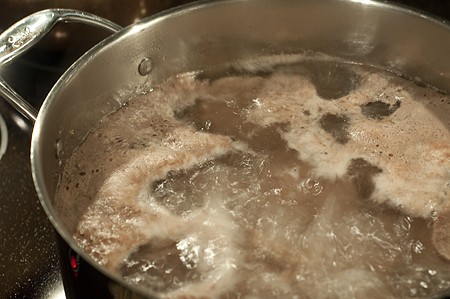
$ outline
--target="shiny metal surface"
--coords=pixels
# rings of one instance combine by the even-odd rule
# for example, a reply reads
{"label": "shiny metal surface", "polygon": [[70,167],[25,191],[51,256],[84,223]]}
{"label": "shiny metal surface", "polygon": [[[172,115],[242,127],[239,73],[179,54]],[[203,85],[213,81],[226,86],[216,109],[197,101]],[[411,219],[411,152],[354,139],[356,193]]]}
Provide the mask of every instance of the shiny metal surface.
{"label": "shiny metal surface", "polygon": [[[91,14],[74,10],[64,9],[48,9],[33,14],[19,21],[3,32],[0,36],[0,67],[3,67],[36,44],[45,36],[49,33],[52,28],[59,22],[77,22],[94,26],[115,32],[120,31],[122,27],[110,21]],[[37,116],[37,110],[12,89],[3,78],[0,77],[0,95],[10,103],[17,110],[28,119],[34,123]]]}
{"label": "shiny metal surface", "polygon": [[110,21],[95,15],[75,10],[65,9],[47,9],[33,14],[19,21],[3,32],[0,36],[0,65],[5,65],[19,55],[34,45],[46,35],[47,35],[54,26],[59,22],[76,22],[96,26],[114,32],[121,31],[122,27]]}
{"label": "shiny metal surface", "polygon": [[[193,1],[191,0],[63,0],[2,0],[0,3],[0,31],[6,29],[18,20],[35,12],[50,8],[62,8],[79,10],[97,15],[112,21],[122,26],[127,26],[144,18],[171,7]],[[78,26],[63,24],[58,24],[43,42],[39,45],[39,49],[48,50],[65,50],[72,47],[80,48],[80,44],[89,41],[97,44],[99,33],[92,30]]]}
{"label": "shiny metal surface", "polygon": [[6,100],[18,111],[30,121],[33,123],[35,123],[37,117],[38,111],[30,104],[25,100],[16,92],[12,89],[2,77],[0,77],[0,95]]}
{"label": "shiny metal surface", "polygon": [[[138,23],[103,41],[74,64],[57,83],[48,96],[39,114],[33,134],[31,154],[33,176],[38,194],[50,220],[62,236],[81,256],[118,285],[126,283],[97,264],[78,247],[71,236],[73,229],[54,210],[52,200],[57,186],[59,174],[66,160],[96,122],[106,114],[118,108],[136,92],[143,88],[151,86],[172,75],[182,72],[202,70],[215,66],[226,65],[240,60],[281,53],[287,54],[314,51],[384,68],[432,85],[446,92],[450,91],[450,61],[446,58],[450,50],[450,28],[444,23],[412,11],[373,1],[303,0],[272,1],[268,0],[234,0],[230,1],[205,2],[166,12]],[[144,77],[139,72],[139,64],[145,57],[153,61],[153,71]],[[141,292],[132,286],[127,286],[136,293]],[[58,144],[58,160],[54,153]]]}

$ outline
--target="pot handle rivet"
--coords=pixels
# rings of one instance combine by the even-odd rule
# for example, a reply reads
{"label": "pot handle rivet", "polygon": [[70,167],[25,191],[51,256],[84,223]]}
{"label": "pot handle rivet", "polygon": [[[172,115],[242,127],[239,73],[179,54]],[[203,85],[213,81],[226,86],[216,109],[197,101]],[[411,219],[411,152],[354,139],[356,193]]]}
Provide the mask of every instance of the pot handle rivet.
{"label": "pot handle rivet", "polygon": [[154,66],[153,60],[150,58],[144,58],[140,63],[138,69],[140,75],[145,76],[149,74],[153,70]]}

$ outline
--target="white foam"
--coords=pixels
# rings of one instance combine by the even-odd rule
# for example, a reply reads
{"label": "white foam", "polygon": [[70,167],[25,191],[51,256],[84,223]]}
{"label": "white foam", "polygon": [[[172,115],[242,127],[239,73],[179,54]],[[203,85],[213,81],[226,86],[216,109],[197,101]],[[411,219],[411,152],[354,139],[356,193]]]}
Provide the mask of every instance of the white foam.
{"label": "white foam", "polygon": [[[450,283],[450,273],[431,249],[430,240],[421,237],[430,228],[410,216],[426,218],[435,213],[449,210],[449,120],[438,119],[432,109],[441,95],[427,90],[428,98],[417,98],[425,90],[385,74],[354,68],[360,77],[358,89],[339,99],[325,100],[318,97],[310,78],[296,73],[276,73],[266,77],[235,76],[200,82],[189,76],[180,76],[154,88],[150,94],[137,98],[106,120],[90,135],[69,164],[59,190],[57,206],[70,225],[75,222],[74,234],[81,247],[101,264],[120,274],[124,266],[131,268],[140,262],[140,249],[153,242],[171,243],[179,266],[158,265],[162,270],[193,273],[184,280],[174,274],[171,278],[178,281],[157,292],[164,298],[202,297],[281,298],[387,298],[406,297],[429,276],[417,277],[418,269],[429,267],[440,281]],[[370,196],[372,206],[357,196],[348,167],[356,159],[362,159],[382,171],[373,175],[374,189]],[[322,117],[328,115],[345,115],[349,120],[347,142],[340,142],[321,126]],[[361,106],[377,100],[393,105],[400,99],[402,104],[393,114],[382,119],[369,119],[361,113]],[[143,253],[144,266],[142,271],[127,276],[129,282],[149,286],[162,285],[158,272],[151,272],[153,263]],[[247,71],[267,70],[283,62],[301,62],[298,57],[285,56],[239,66]],[[183,111],[198,104],[199,119],[212,125],[195,131],[196,120],[182,118]],[[443,290],[446,285],[433,285],[429,280],[430,296]],[[386,203],[393,208],[379,215],[375,207]],[[164,192],[159,196],[151,187],[159,180]],[[217,122],[230,127],[223,131],[213,129]],[[449,105],[444,104],[440,114],[450,116]],[[225,103],[219,112],[213,110],[215,103]],[[425,249],[417,251],[413,245],[421,243]],[[73,213],[72,206],[79,208],[79,214]],[[83,198],[81,205],[73,199]],[[91,166],[92,160],[101,166]],[[83,176],[75,175],[82,170]]]}

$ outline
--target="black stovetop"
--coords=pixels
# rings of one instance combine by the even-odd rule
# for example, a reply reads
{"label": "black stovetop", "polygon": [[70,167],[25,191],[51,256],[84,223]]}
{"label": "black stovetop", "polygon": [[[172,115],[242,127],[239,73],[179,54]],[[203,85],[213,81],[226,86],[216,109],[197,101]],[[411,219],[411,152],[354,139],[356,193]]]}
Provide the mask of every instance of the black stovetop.
{"label": "black stovetop", "polygon": [[[15,298],[60,299],[65,298],[61,277],[54,230],[39,203],[32,180],[29,159],[32,124],[14,110],[4,101],[0,99],[0,125],[1,129],[0,162],[0,298]],[[55,69],[36,69],[35,65],[24,60],[13,64],[9,67],[1,71],[0,75],[13,85],[20,93],[36,107],[39,107],[48,90],[56,78]],[[34,54],[23,57],[30,60]]]}
{"label": "black stovetop", "polygon": [[[29,154],[32,125],[17,113],[0,98],[0,244],[0,298],[24,298],[61,299],[66,298],[63,288],[55,233],[43,210],[35,193],[30,171]],[[67,52],[56,51],[47,47],[27,54],[0,72],[0,75],[37,108],[41,105],[43,99],[57,79],[72,62],[92,45],[85,44],[83,48]],[[440,17],[450,20],[450,1],[442,0],[395,0],[395,2],[417,7]],[[0,32],[5,29],[0,22]]]}
{"label": "black stovetop", "polygon": [[0,101],[0,122],[2,126],[1,136],[3,140],[2,146],[6,151],[0,161],[0,298],[65,298],[59,271],[59,262],[56,251],[53,229],[45,214],[41,208],[32,183],[29,161],[30,127],[22,118],[4,103]]}

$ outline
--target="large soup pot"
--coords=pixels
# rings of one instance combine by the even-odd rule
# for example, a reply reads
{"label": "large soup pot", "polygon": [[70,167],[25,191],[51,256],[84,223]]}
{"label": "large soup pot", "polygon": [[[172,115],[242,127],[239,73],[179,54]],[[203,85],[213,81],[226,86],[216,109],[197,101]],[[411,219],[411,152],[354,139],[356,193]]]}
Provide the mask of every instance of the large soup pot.
{"label": "large soup pot", "polygon": [[[38,195],[49,218],[59,234],[72,249],[99,274],[107,298],[145,298],[153,296],[130,285],[98,264],[78,247],[72,236],[74,228],[69,226],[54,208],[53,201],[61,172],[71,154],[93,127],[105,115],[119,108],[136,93],[147,89],[170,76],[183,72],[203,70],[218,65],[225,65],[240,60],[275,54],[318,52],[343,58],[354,62],[378,66],[431,85],[445,92],[450,92],[450,28],[445,23],[417,12],[383,3],[370,1],[316,0],[232,0],[199,2],[160,13],[121,30],[112,24],[106,24],[105,28],[120,30],[97,45],[71,66],[55,85],[48,95],[38,114],[32,136],[31,159],[33,177]],[[38,35],[33,32],[35,26],[29,26],[24,32],[18,31],[23,40],[8,37],[8,42],[16,41],[18,50]],[[0,61],[4,63],[12,59],[14,50],[1,44],[2,55]],[[2,95],[13,100],[20,97],[2,84]],[[68,19],[76,21],[84,18],[84,14]],[[28,107],[21,107],[22,111],[29,111]],[[28,116],[33,119],[32,110]],[[73,211],[75,218],[80,216]]]}

